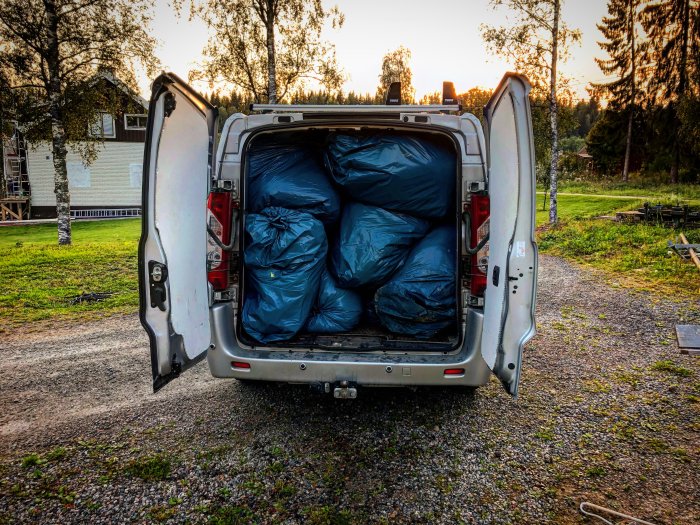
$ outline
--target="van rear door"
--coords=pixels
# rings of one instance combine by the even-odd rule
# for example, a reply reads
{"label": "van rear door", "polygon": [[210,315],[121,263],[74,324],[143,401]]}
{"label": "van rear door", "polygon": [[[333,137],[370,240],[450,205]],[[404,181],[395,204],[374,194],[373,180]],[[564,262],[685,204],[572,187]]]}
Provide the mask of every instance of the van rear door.
{"label": "van rear door", "polygon": [[154,392],[203,358],[211,343],[206,258],[207,249],[206,202],[211,180],[216,133],[217,110],[173,73],[164,73],[154,81],[149,109],[144,158],[142,196],[142,231],[139,252],[140,320],[149,335]]}
{"label": "van rear door", "polygon": [[534,150],[530,109],[528,96],[531,86],[525,77],[509,72],[503,79],[485,108],[488,146],[488,190],[490,198],[490,241],[488,270],[484,304],[484,317],[481,352],[488,365],[510,394],[517,396],[523,346],[535,333],[534,315],[537,271],[537,248],[534,238],[535,216],[535,179]]}

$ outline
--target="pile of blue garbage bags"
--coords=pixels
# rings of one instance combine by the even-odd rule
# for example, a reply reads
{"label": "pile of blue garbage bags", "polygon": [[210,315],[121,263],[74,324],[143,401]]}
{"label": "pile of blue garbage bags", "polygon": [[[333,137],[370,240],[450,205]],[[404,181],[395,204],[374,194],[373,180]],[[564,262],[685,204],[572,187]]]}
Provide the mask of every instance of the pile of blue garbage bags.
{"label": "pile of blue garbage bags", "polygon": [[264,344],[291,340],[298,334],[332,334],[352,331],[362,322],[379,323],[391,333],[426,340],[454,325],[456,317],[456,274],[455,181],[456,159],[453,151],[442,141],[392,132],[360,133],[331,133],[319,144],[291,134],[271,134],[255,140],[248,153],[244,251],[245,279],[242,324],[249,336]]}

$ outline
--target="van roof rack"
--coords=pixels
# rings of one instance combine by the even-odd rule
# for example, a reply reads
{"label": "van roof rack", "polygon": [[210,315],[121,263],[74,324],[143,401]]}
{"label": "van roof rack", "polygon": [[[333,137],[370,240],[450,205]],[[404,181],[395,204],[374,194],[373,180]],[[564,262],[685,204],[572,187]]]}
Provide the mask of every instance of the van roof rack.
{"label": "van roof rack", "polygon": [[323,113],[421,113],[435,113],[456,112],[462,109],[461,104],[427,105],[372,105],[368,104],[360,105],[317,105],[295,104],[250,104],[251,111],[270,112]]}

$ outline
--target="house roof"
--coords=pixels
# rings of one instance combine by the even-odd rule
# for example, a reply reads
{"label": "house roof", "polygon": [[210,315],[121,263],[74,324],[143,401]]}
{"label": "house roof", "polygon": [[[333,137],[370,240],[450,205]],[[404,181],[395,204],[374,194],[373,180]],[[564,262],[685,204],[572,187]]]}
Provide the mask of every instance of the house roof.
{"label": "house roof", "polygon": [[141,105],[146,112],[148,109],[148,102],[132,90],[123,82],[117,78],[112,73],[105,71],[101,71],[95,76],[95,81],[102,79],[108,81],[140,105]]}
{"label": "house roof", "polygon": [[589,154],[588,154],[586,146],[584,145],[577,153],[576,155],[581,158],[588,159],[594,158]]}

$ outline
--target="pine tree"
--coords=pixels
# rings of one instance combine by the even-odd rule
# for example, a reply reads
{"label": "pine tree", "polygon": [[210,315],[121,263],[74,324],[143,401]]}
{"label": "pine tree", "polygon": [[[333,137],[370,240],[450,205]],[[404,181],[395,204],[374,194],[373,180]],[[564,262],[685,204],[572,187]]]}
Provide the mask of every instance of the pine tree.
{"label": "pine tree", "polygon": [[591,92],[595,95],[607,96],[610,106],[618,111],[625,111],[628,115],[624,164],[622,177],[624,182],[629,181],[629,166],[632,143],[632,133],[635,108],[637,104],[639,88],[639,61],[641,56],[639,40],[636,30],[641,0],[608,0],[608,15],[597,26],[606,40],[597,44],[609,55],[608,59],[594,59],[602,72],[607,75],[614,75],[617,79],[607,83],[591,83]]}
{"label": "pine tree", "polygon": [[697,70],[700,66],[700,6],[696,0],[661,0],[646,5],[641,14],[641,21],[649,39],[649,46],[646,53],[646,60],[653,65],[653,74],[649,76],[648,90],[649,101],[669,107],[673,116],[671,136],[672,142],[671,181],[677,183],[679,174],[681,143],[678,107],[688,96],[697,95],[699,91]]}

